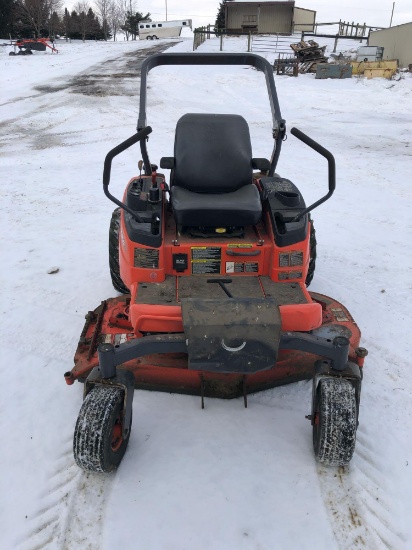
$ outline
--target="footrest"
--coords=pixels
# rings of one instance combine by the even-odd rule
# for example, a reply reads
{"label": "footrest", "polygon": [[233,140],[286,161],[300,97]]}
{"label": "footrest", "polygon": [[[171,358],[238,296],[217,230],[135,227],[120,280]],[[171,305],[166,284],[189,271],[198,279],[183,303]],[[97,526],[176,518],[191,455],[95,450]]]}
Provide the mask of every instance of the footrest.
{"label": "footrest", "polygon": [[267,298],[191,299],[193,298],[182,299],[182,310],[184,331],[187,338],[189,361],[189,369],[225,373],[252,373],[272,368],[276,362],[280,336],[281,319],[278,305],[274,299]]}

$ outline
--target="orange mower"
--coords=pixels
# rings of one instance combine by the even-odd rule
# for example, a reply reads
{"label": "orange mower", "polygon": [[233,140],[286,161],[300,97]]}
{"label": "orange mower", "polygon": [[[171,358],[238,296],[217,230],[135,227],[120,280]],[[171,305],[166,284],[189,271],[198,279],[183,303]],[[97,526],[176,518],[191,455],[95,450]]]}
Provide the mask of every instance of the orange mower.
{"label": "orange mower", "polygon": [[[295,127],[290,133],[325,158],[328,164],[328,193],[307,207],[298,187],[275,172],[287,126],[281,116],[272,69],[266,60],[255,54],[162,53],[146,58],[141,70],[140,109],[136,134],[110,151],[105,158],[103,177],[104,194],[116,204],[109,230],[109,263],[113,286],[122,295],[105,300],[93,311],[89,311],[74,358],[75,367],[64,375],[67,383],[84,382],[84,399],[74,432],[74,456],[79,467],[92,472],[109,472],[121,464],[131,433],[134,388],[199,395],[203,409],[206,397],[227,398],[243,397],[245,407],[248,394],[303,379],[314,380],[309,419],[312,426],[315,458],[326,465],[339,466],[348,464],[354,452],[358,421],[363,365],[367,350],[360,346],[360,331],[346,307],[332,298],[306,290],[315,272],[316,240],[311,212],[331,197],[335,188],[335,162],[331,153]],[[274,144],[271,160],[253,157],[248,125],[243,116],[228,114],[186,114],[177,122],[173,157],[160,158],[160,168],[171,170],[169,185],[148,158],[147,143],[151,129],[146,120],[147,77],[150,70],[162,65],[235,65],[256,67],[265,77],[271,108]],[[129,180],[122,201],[109,192],[112,159],[136,143],[141,147],[140,174]]]}
{"label": "orange mower", "polygon": [[23,39],[11,40],[9,44],[2,44],[5,45],[10,45],[14,47],[13,51],[9,52],[9,56],[22,55],[29,55],[33,54],[33,51],[45,51],[49,48],[53,54],[58,52],[54,45],[54,41],[47,38],[21,38]]}

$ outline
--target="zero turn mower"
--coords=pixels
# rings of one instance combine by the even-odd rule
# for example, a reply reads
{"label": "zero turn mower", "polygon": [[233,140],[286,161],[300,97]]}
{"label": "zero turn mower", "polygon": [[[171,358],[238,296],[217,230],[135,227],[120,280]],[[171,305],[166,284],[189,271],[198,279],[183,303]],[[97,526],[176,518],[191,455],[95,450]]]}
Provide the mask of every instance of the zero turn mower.
{"label": "zero turn mower", "polygon": [[[233,398],[242,396],[246,407],[248,394],[303,379],[314,380],[310,418],[312,424],[314,453],[318,460],[332,466],[348,464],[354,452],[359,409],[363,363],[368,351],[360,346],[360,331],[347,309],[332,298],[306,290],[315,270],[316,240],[310,212],[330,198],[335,188],[335,162],[331,153],[295,127],[290,133],[328,160],[328,193],[308,207],[295,184],[274,172],[287,129],[280,113],[272,66],[257,54],[162,53],[146,58],[141,71],[140,110],[136,134],[110,151],[104,159],[103,191],[115,205],[109,232],[109,262],[113,286],[123,295],[103,301],[99,307],[88,313],[76,352],[74,368],[65,374],[65,382],[84,381],[84,399],[74,432],[74,454],[77,464],[87,471],[108,472],[120,465],[131,433],[133,388],[200,395],[203,408],[205,397]],[[162,157],[159,167],[172,170],[169,185],[149,159],[146,144],[152,130],[146,123],[147,74],[159,65],[208,65],[249,65],[264,73],[272,112],[274,145],[271,159],[253,158],[248,125],[243,116],[227,114],[186,114],[177,122],[173,157]],[[136,143],[141,145],[140,175],[130,179],[121,202],[109,192],[112,159]]]}

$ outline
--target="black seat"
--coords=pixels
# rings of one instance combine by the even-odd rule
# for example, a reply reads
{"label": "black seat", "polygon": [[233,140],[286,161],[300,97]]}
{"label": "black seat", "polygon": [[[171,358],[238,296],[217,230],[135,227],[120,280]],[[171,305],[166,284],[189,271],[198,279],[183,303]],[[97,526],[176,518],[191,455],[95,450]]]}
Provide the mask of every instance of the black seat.
{"label": "black seat", "polygon": [[197,227],[203,226],[208,227],[237,227],[256,224],[260,219],[262,210],[258,189],[252,182],[252,152],[248,125],[244,118],[238,115],[185,114],[177,123],[175,139],[174,160],[174,167],[171,178],[171,199],[175,217],[177,223],[184,226]]}

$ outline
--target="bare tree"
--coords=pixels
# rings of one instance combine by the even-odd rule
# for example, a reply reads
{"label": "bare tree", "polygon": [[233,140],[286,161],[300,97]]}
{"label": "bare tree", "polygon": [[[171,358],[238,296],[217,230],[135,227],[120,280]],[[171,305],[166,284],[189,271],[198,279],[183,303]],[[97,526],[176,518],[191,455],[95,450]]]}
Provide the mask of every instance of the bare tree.
{"label": "bare tree", "polygon": [[40,36],[41,30],[48,27],[48,22],[54,12],[60,11],[62,4],[62,0],[20,0],[16,5],[19,15],[23,21],[32,27],[36,37]]}
{"label": "bare tree", "polygon": [[117,4],[119,11],[119,17],[121,21],[120,27],[124,31],[127,42],[131,34],[126,24],[127,14],[135,12],[137,9],[137,4],[135,0],[117,0]]}
{"label": "bare tree", "polygon": [[95,0],[95,4],[97,13],[100,19],[102,27],[105,40],[107,40],[110,31],[109,22],[109,9],[111,0]]}
{"label": "bare tree", "polygon": [[108,15],[108,19],[109,25],[113,35],[113,39],[116,40],[116,36],[122,25],[124,21],[122,17],[122,12],[118,2],[115,0],[110,0],[109,4]]}

